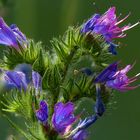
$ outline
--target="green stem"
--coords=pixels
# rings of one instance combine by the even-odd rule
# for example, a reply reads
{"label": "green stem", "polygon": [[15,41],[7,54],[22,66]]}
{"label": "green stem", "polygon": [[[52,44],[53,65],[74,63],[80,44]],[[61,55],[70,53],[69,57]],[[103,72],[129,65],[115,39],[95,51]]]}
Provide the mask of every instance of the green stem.
{"label": "green stem", "polygon": [[[69,56],[67,58],[67,63],[65,65],[63,77],[60,85],[64,85],[66,78],[69,68],[70,64],[71,64],[72,60],[78,49],[78,46],[74,46],[72,50],[70,52]],[[59,98],[61,93],[60,94],[60,90],[59,93],[56,99],[58,99],[56,101],[60,100],[57,98]]]}
{"label": "green stem", "polygon": [[65,81],[69,67],[74,56],[78,48],[78,46],[74,46],[74,47],[71,51],[67,59],[67,64],[65,64],[64,72],[64,76],[61,83],[63,84],[61,84],[62,86]]}

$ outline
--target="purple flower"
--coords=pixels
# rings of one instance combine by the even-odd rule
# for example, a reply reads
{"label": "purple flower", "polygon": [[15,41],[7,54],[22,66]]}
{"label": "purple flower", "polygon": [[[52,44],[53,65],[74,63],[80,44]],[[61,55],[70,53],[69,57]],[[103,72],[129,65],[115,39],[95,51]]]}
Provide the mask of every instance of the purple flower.
{"label": "purple flower", "polygon": [[12,24],[10,27],[15,35],[17,39],[17,40],[20,44],[22,47],[26,47],[27,43],[28,44],[26,36],[23,34],[15,24]]}
{"label": "purple flower", "polygon": [[32,80],[34,87],[36,91],[37,92],[42,89],[42,78],[38,72],[32,71]]}
{"label": "purple flower", "polygon": [[52,119],[52,123],[55,130],[62,135],[65,135],[63,134],[68,133],[71,128],[72,124],[76,121],[77,118],[75,117],[73,113],[74,113],[74,104],[71,102],[67,102],[69,103],[64,104],[61,102],[60,102],[56,104],[54,109],[54,113]]}
{"label": "purple flower", "polygon": [[36,112],[36,116],[37,118],[41,123],[46,124],[46,123],[48,119],[48,106],[46,102],[42,100],[40,103],[39,107],[40,105],[40,107]]}
{"label": "purple flower", "polygon": [[97,83],[96,88],[96,93],[97,91],[96,96],[96,101],[94,109],[96,114],[101,117],[105,111],[105,107],[100,94],[101,90],[99,85]]}
{"label": "purple flower", "polygon": [[77,132],[72,138],[72,140],[86,140],[88,136],[88,132],[85,130],[81,130]]}
{"label": "purple flower", "polygon": [[82,135],[82,132],[85,133],[87,128],[89,128],[89,126],[90,126],[96,122],[98,118],[98,115],[94,114],[96,115],[93,115],[84,119],[85,120],[81,120],[78,124],[75,129],[72,130],[68,136],[68,138],[71,138],[73,140],[78,140],[78,138],[82,138],[80,139],[83,140],[87,137],[87,134],[85,135],[86,134]]}
{"label": "purple flower", "polygon": [[118,70],[118,63],[116,63],[118,62],[114,63],[110,65],[96,77],[95,82],[96,83],[105,83],[106,85],[107,86],[114,89],[121,91],[125,91],[134,89],[138,87],[140,85],[134,86],[128,86],[139,78],[136,78],[140,75],[138,74],[135,76],[131,78],[128,78],[127,74],[132,68],[132,66],[131,65],[127,65],[124,69],[120,70]]}
{"label": "purple flower", "polygon": [[26,90],[27,88],[27,84],[26,77],[24,73],[19,71],[6,71],[4,74],[4,78],[7,83],[8,84],[20,90],[22,89]]}
{"label": "purple flower", "polygon": [[112,42],[106,42],[110,45],[108,51],[112,53],[113,55],[117,55],[117,53],[116,48],[120,45],[115,44]]}
{"label": "purple flower", "polygon": [[128,30],[139,24],[139,22],[138,22],[135,24],[131,26],[129,25],[121,27],[118,27],[118,25],[124,21],[124,20],[128,18],[129,15],[128,15],[123,19],[119,21],[118,20],[118,16],[117,18],[115,11],[116,13],[116,9],[115,7],[111,7],[106,13],[102,15],[96,14],[84,24],[81,30],[81,32],[86,33],[97,33],[103,35],[105,37],[106,41],[112,41],[112,39],[117,38],[122,38],[126,36],[126,34],[124,34],[124,31]]}
{"label": "purple flower", "polygon": [[116,8],[114,7],[110,7],[112,8],[109,8],[107,12],[102,15],[97,14],[93,15],[94,16],[85,23],[84,24],[81,30],[82,33],[88,33],[92,34],[96,33],[97,34],[101,34],[109,44],[110,45],[109,50],[109,51],[113,53],[111,54],[116,54],[116,50],[115,49],[117,45],[111,43],[111,41],[115,38],[122,38],[126,36],[125,31],[130,29],[138,25],[140,23],[138,22],[135,24],[131,26],[132,25],[128,25],[121,27],[117,26],[129,17],[129,14],[124,18],[118,21],[118,16],[117,18],[115,11],[116,13]]}
{"label": "purple flower", "polygon": [[95,79],[95,83],[105,83],[107,81],[112,80],[112,79],[114,75],[118,69],[118,62],[113,62],[115,63],[111,64],[100,73]]}
{"label": "purple flower", "polygon": [[16,49],[17,50],[19,50],[19,46],[20,44],[23,48],[24,47],[28,44],[25,43],[27,43],[27,39],[26,38],[24,34],[23,36],[23,33],[15,26],[17,25],[13,25],[10,27],[4,22],[3,18],[0,17],[0,44],[12,47]]}

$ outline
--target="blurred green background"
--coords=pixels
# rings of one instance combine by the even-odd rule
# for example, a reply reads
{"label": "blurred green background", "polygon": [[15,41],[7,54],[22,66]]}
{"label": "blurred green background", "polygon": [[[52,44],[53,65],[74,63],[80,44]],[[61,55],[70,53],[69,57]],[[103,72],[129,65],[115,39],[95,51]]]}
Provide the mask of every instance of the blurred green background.
{"label": "blurred green background", "polygon": [[[126,1],[118,0],[64,0],[0,0],[0,14],[6,21],[9,25],[12,23],[16,23],[19,27],[27,36],[27,37],[35,39],[35,41],[41,40],[44,45],[49,45],[49,41],[52,37],[56,37],[63,34],[66,29],[71,25],[75,25],[80,24],[86,19],[96,12],[104,13],[110,6],[116,6],[118,15],[121,13],[125,16],[131,11],[132,14],[126,22],[127,23],[134,23],[138,21],[140,17],[140,0],[124,0]],[[89,139],[92,140],[140,140],[140,93],[140,88],[138,89],[124,94],[115,92],[114,94],[117,94],[117,104],[108,111],[105,116],[96,123],[90,130],[91,134]],[[119,55],[115,58],[121,60],[122,64],[127,64],[132,63],[136,60],[136,64],[131,74],[138,73],[140,70],[140,26],[128,31],[128,35],[125,39],[120,39],[121,43],[123,43],[123,47],[119,51]],[[0,118],[0,140],[6,140],[8,134],[10,134],[11,130],[8,123],[4,119]],[[93,2],[96,2],[96,6],[94,6]]]}

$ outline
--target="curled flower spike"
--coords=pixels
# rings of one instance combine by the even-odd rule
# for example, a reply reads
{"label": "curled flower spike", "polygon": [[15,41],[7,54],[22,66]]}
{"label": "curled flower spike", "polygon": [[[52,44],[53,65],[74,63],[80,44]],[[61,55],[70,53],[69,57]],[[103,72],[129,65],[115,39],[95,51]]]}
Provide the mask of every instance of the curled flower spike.
{"label": "curled flower spike", "polygon": [[[115,12],[116,12],[116,8],[114,7],[110,7],[112,8],[109,8],[107,12],[102,15],[97,14],[93,15],[94,16],[85,23],[84,24],[81,30],[82,33],[88,33],[92,34],[95,33],[103,35],[105,39],[107,42],[107,43],[111,42],[114,38],[122,38],[126,36],[126,34],[124,32],[138,25],[139,23],[140,25],[140,22],[135,23],[137,24],[132,25],[128,25],[121,27],[117,26],[129,17],[129,14],[124,18],[122,20],[118,21],[118,19]],[[111,43],[112,46],[110,46],[109,51],[111,51],[114,55],[115,53],[116,54],[116,50],[115,52],[114,54],[114,51],[115,47],[116,49],[116,44],[113,48],[113,46]]]}
{"label": "curled flower spike", "polygon": [[118,70],[118,63],[114,63],[110,65],[102,72],[100,72],[102,73],[98,75],[95,80],[95,83],[105,83],[106,85],[107,86],[114,89],[121,91],[125,91],[132,90],[138,87],[139,87],[139,85],[135,86],[128,86],[132,83],[138,79],[139,74],[138,74],[135,76],[131,78],[128,78],[127,74],[132,68],[132,66],[131,65],[127,65],[124,69],[120,70]]}
{"label": "curled flower spike", "polygon": [[19,71],[6,71],[4,74],[4,78],[7,83],[8,84],[20,90],[23,89],[26,91],[28,85],[27,84],[26,77],[24,73]]}
{"label": "curled flower spike", "polygon": [[42,100],[40,103],[39,107],[40,105],[40,107],[36,112],[36,116],[39,121],[44,124],[46,124],[46,123],[48,120],[48,106],[46,102]]}
{"label": "curled flower spike", "polygon": [[11,25],[10,27],[4,22],[3,18],[0,17],[0,44],[15,48],[18,52],[19,50],[19,45],[21,45],[24,49],[26,45],[24,44],[27,44],[27,40],[25,36],[18,28],[18,27],[15,26],[17,25]]}
{"label": "curled flower spike", "polygon": [[76,121],[77,117],[75,117],[73,113],[74,113],[74,104],[71,102],[67,102],[69,103],[64,104],[61,102],[60,102],[56,104],[54,109],[54,113],[52,119],[52,123],[55,130],[62,135],[64,135],[64,134],[69,132],[73,123]]}

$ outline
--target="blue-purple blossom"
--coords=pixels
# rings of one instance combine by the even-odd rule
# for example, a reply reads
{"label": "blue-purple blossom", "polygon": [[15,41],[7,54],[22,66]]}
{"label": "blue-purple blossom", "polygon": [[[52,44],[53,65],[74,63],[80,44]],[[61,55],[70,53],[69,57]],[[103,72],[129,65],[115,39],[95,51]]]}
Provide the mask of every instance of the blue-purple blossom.
{"label": "blue-purple blossom", "polygon": [[75,122],[77,118],[75,117],[73,113],[74,113],[74,104],[72,102],[68,102],[65,104],[64,104],[61,102],[60,102],[56,104],[54,109],[54,113],[52,119],[52,123],[55,130],[62,135],[64,135],[64,134],[69,132],[73,123]]}
{"label": "blue-purple blossom", "polygon": [[19,51],[19,46],[20,44],[23,48],[26,47],[27,43],[27,40],[25,36],[18,28],[18,27],[15,26],[17,25],[13,25],[10,27],[4,22],[3,18],[0,17],[0,44],[15,48],[15,49]]}
{"label": "blue-purple blossom", "polygon": [[85,130],[82,130],[78,131],[74,136],[73,134],[72,140],[86,140],[88,136],[88,132]]}
{"label": "blue-purple blossom", "polygon": [[42,100],[43,101],[40,101],[39,109],[37,110],[36,111],[36,116],[39,121],[44,124],[46,124],[46,123],[48,120],[48,106],[46,102],[46,101]]}
{"label": "blue-purple blossom", "polygon": [[28,84],[29,82],[30,84],[31,80],[32,66],[30,64],[22,63],[24,64],[19,64],[15,67],[14,71],[20,71],[24,73],[26,77],[27,81]]}
{"label": "blue-purple blossom", "polygon": [[33,85],[36,91],[37,92],[42,89],[42,78],[38,72],[32,71],[32,79]]}
{"label": "blue-purple blossom", "polygon": [[[73,138],[79,135],[79,133],[84,132],[85,132],[87,128],[88,128],[97,121],[98,117],[98,115],[94,114],[96,115],[93,115],[84,119],[85,120],[81,120],[78,124],[75,129],[72,130],[68,136],[69,138]],[[81,138],[82,140],[82,135]],[[74,139],[77,140],[79,139]]]}
{"label": "blue-purple blossom", "polygon": [[27,79],[27,74],[29,78],[29,74],[27,73],[23,73],[25,72],[14,70],[16,71],[2,71],[4,74],[4,79],[8,87],[9,85],[11,88],[14,87],[20,90],[20,92],[22,88],[25,92],[27,89],[29,84],[32,82],[33,86],[34,90],[35,88],[35,90],[37,94],[40,90],[41,92],[42,86],[42,78],[38,72],[32,71],[32,80],[28,78]]}
{"label": "blue-purple blossom", "polygon": [[107,42],[109,45],[108,51],[115,55],[117,55],[117,53],[116,49],[119,45],[116,44],[112,42]]}
{"label": "blue-purple blossom", "polygon": [[118,69],[118,62],[115,62],[111,64],[106,68],[96,77],[94,82],[97,83],[105,83],[107,81],[111,80]]}
{"label": "blue-purple blossom", "polygon": [[85,140],[87,138],[88,134],[86,130],[88,128],[97,121],[98,118],[102,116],[105,111],[105,107],[100,94],[101,91],[100,86],[99,84],[96,84],[96,101],[94,109],[95,114],[91,116],[84,119],[85,120],[80,120],[80,121],[74,130],[71,131],[69,137],[73,138],[71,139],[74,140]]}
{"label": "blue-purple blossom", "polygon": [[10,27],[15,35],[17,39],[17,40],[20,44],[22,47],[26,47],[27,43],[28,44],[26,36],[23,34],[15,24],[12,24]]}
{"label": "blue-purple blossom", "polygon": [[110,65],[96,77],[95,82],[96,83],[105,83],[107,87],[108,87],[121,91],[125,91],[134,89],[138,87],[140,85],[134,86],[128,86],[139,78],[136,78],[140,75],[138,74],[131,78],[128,78],[127,74],[132,68],[132,66],[131,65],[127,65],[124,69],[120,70],[118,70],[118,63],[116,62]]}
{"label": "blue-purple blossom", "polygon": [[105,107],[100,94],[101,94],[101,90],[99,85],[97,83],[96,88],[96,101],[94,109],[96,114],[101,117],[105,111]]}
{"label": "blue-purple blossom", "polygon": [[24,73],[19,71],[8,71],[4,72],[4,78],[7,84],[8,84],[20,90],[21,91],[23,89],[26,91],[28,85],[26,79],[26,77]]}
{"label": "blue-purple blossom", "polygon": [[117,18],[115,11],[116,13],[116,8],[114,7],[110,7],[112,8],[109,8],[107,12],[102,15],[97,14],[93,15],[91,19],[90,19],[85,23],[84,24],[81,30],[82,33],[88,33],[92,34],[96,33],[97,34],[101,34],[109,44],[110,45],[109,50],[109,51],[113,53],[111,54],[116,54],[116,50],[114,49],[118,46],[113,43],[111,43],[114,38],[122,38],[126,36],[125,31],[130,29],[138,25],[140,23],[138,22],[135,24],[131,26],[130,24],[122,27],[117,26],[129,17],[129,15],[128,15],[124,18],[118,21],[118,16]]}
{"label": "blue-purple blossom", "polygon": [[107,12],[102,15],[97,14],[93,15],[94,16],[85,23],[84,24],[81,30],[81,32],[86,33],[95,33],[103,35],[105,37],[106,41],[112,41],[112,39],[117,38],[122,38],[126,36],[126,34],[124,34],[124,31],[128,30],[139,24],[139,22],[138,22],[135,24],[131,26],[132,25],[128,25],[121,27],[117,26],[124,21],[124,20],[128,18],[129,15],[128,15],[123,19],[118,21],[118,16],[117,18],[115,11],[116,13],[116,8],[114,7],[110,7],[112,8],[109,8]]}
{"label": "blue-purple blossom", "polygon": [[83,121],[80,121],[76,129],[79,131],[80,130],[86,129],[97,121],[98,117],[96,114],[94,115],[93,115],[84,119]]}

